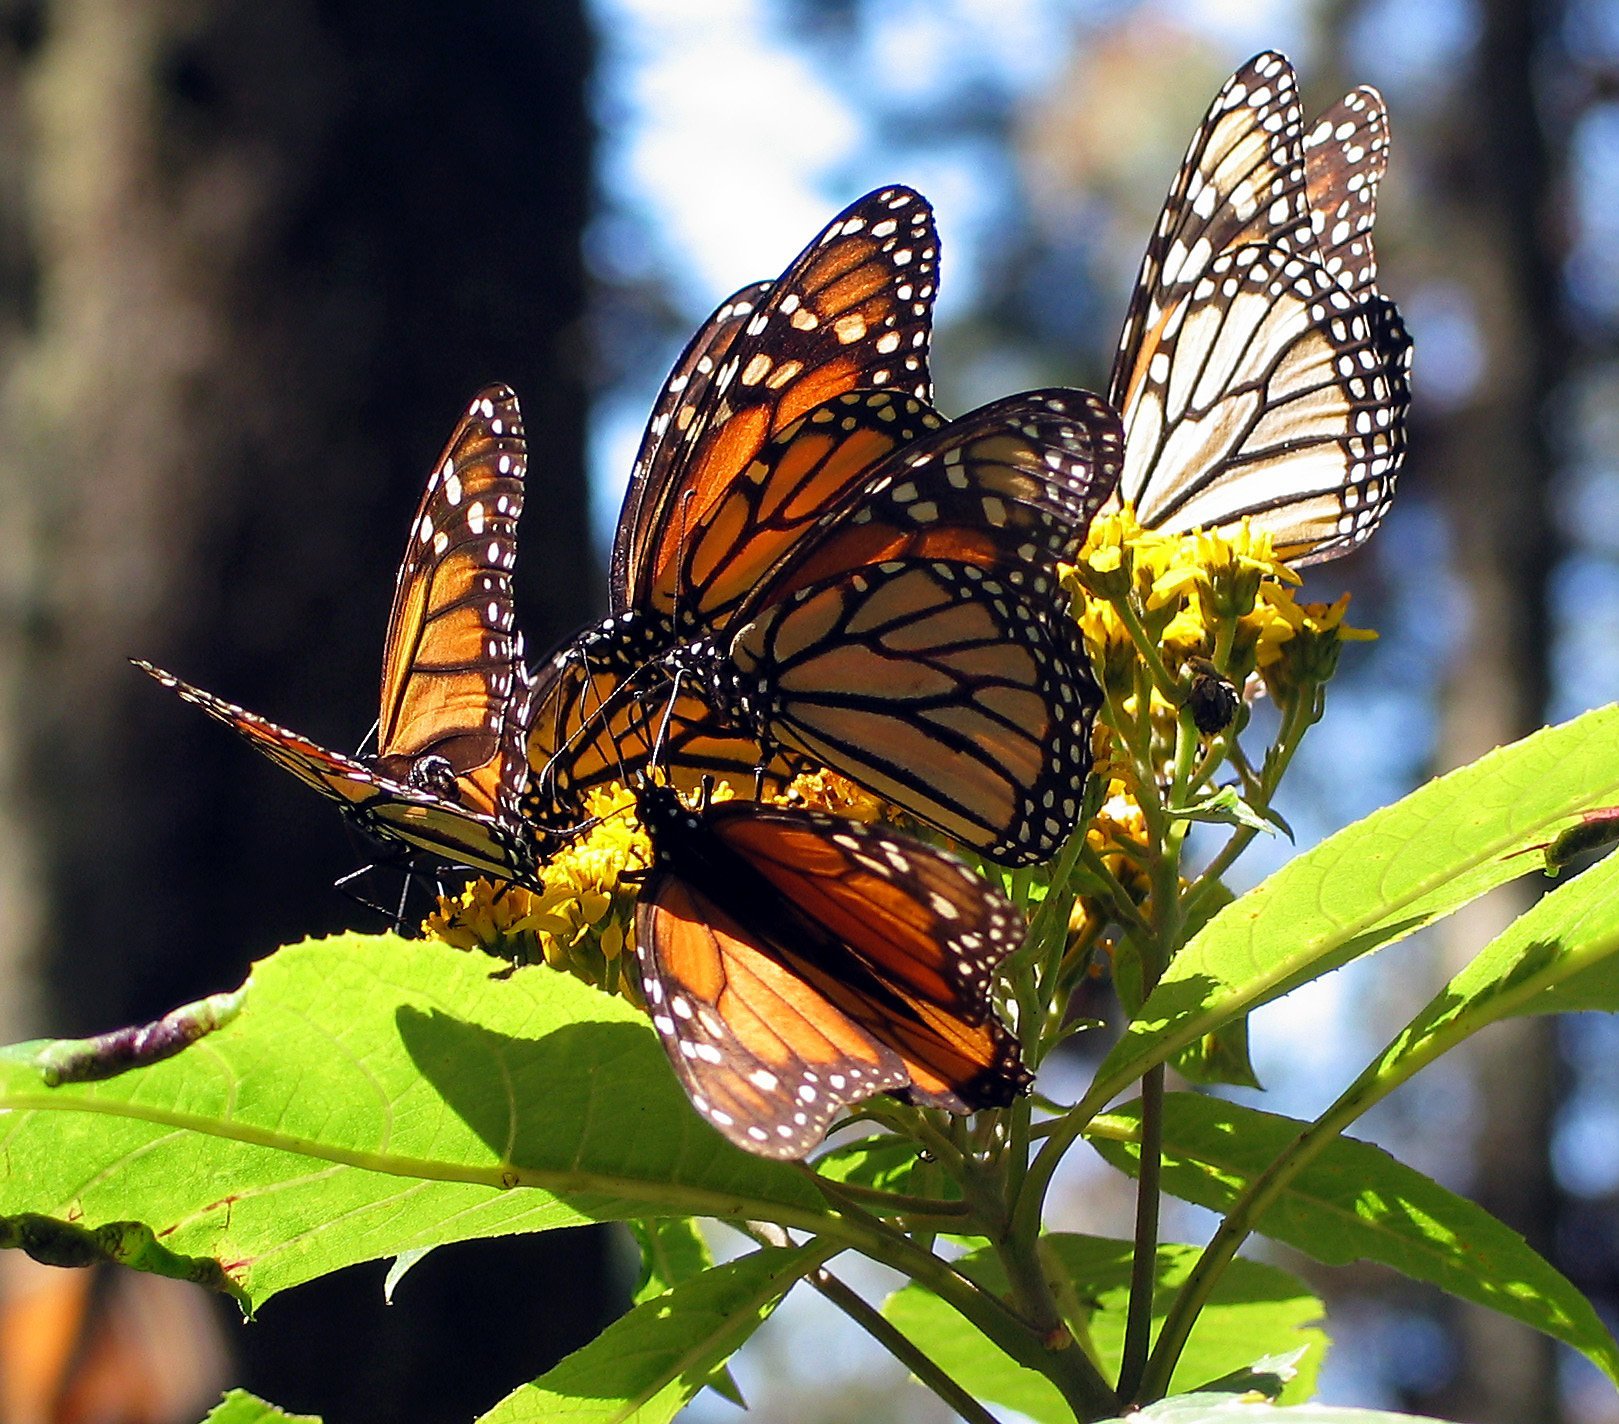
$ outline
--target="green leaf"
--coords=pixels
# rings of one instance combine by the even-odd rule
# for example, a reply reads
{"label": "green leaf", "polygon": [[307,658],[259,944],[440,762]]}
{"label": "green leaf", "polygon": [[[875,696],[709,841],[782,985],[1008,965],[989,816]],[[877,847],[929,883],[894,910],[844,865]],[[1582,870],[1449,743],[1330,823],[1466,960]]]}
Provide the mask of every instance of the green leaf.
{"label": "green leaf", "polygon": [[1519,852],[1570,816],[1619,798],[1619,708],[1607,707],[1538,733],[1436,780],[1335,835],[1294,860],[1219,914],[1181,950],[1099,1071],[1084,1106],[1102,1106],[1153,1066],[1242,1013],[1421,928],[1530,868]]}
{"label": "green leaf", "polygon": [[[102,1081],[46,1086],[49,1045],[0,1050],[0,1144],[9,1170],[0,1179],[0,1223],[17,1230],[43,1216],[81,1233],[141,1222],[162,1246],[165,1273],[212,1273],[255,1308],[278,1290],[352,1263],[461,1240],[629,1217],[711,1215],[814,1228],[826,1219],[818,1193],[790,1166],[751,1157],[728,1144],[690,1109],[645,1018],[627,1005],[542,966],[508,971],[442,944],[351,934],[289,947],[254,967],[235,1018],[173,1057]],[[157,1258],[149,1248],[131,1263],[150,1268]]]}
{"label": "green leaf", "polygon": [[[1481,1208],[1366,1142],[1339,1136],[1299,1171],[1254,1228],[1331,1266],[1370,1259],[1464,1299],[1508,1315],[1574,1347],[1619,1382],[1619,1349],[1587,1300],[1516,1233]],[[1249,1183],[1293,1146],[1307,1123],[1193,1093],[1165,1095],[1163,1188],[1174,1196],[1222,1213]],[[1112,1164],[1133,1174],[1137,1167],[1138,1105],[1133,1104],[1094,1120],[1089,1131],[1093,1147]]]}
{"label": "green leaf", "polygon": [[915,1142],[891,1132],[840,1144],[815,1160],[816,1170],[827,1179],[881,1191],[931,1197],[943,1202],[960,1200],[960,1187],[937,1162],[924,1155]]}
{"label": "green leaf", "polygon": [[1278,1407],[1263,1400],[1258,1401],[1224,1393],[1202,1392],[1167,1398],[1124,1416],[1106,1420],[1100,1424],[1444,1424],[1430,1417],[1313,1403]]}
{"label": "green leaf", "polygon": [[712,1268],[714,1263],[711,1251],[696,1222],[687,1216],[633,1221],[628,1224],[641,1252],[641,1273],[632,1296],[633,1304],[641,1304],[664,1293],[673,1287]]}
{"label": "green leaf", "polygon": [[1249,1017],[1245,1015],[1222,1025],[1183,1048],[1174,1056],[1173,1067],[1188,1081],[1201,1085],[1226,1084],[1258,1089],[1262,1088],[1251,1062],[1249,1047]]}
{"label": "green leaf", "polygon": [[477,1424],[545,1424],[562,1418],[588,1424],[612,1424],[633,1419],[640,1424],[659,1424],[672,1419],[714,1376],[717,1369],[769,1316],[791,1285],[824,1262],[829,1249],[815,1246],[802,1248],[766,1248],[682,1282],[667,1293],[639,1305],[531,1384],[518,1389],[480,1418]]}
{"label": "green leaf", "polygon": [[1182,806],[1169,808],[1169,814],[1174,817],[1197,822],[1241,826],[1270,835],[1276,834],[1279,822],[1275,816],[1263,813],[1253,807],[1242,798],[1234,786],[1222,786],[1196,801]]}
{"label": "green leaf", "polygon": [[206,1417],[202,1424],[322,1424],[317,1416],[301,1414],[290,1414],[243,1390],[233,1388],[224,1395],[221,1402]]}
{"label": "green leaf", "polygon": [[[688,1216],[628,1222],[641,1253],[641,1273],[632,1296],[632,1304],[640,1305],[713,1268],[714,1262],[711,1250],[696,1221]],[[745,1400],[727,1368],[722,1365],[708,1384],[722,1397],[741,1408],[746,1408]]]}
{"label": "green leaf", "polygon": [[[1306,1397],[1327,1346],[1326,1336],[1312,1325],[1323,1316],[1323,1306],[1303,1285],[1278,1268],[1240,1259],[1223,1279],[1198,1322],[1174,1379],[1184,1389],[1246,1367],[1263,1355],[1306,1349],[1298,1374],[1287,1386],[1289,1396]],[[884,1314],[913,1341],[926,1342],[927,1353],[968,1391],[1047,1424],[1072,1424],[1072,1414],[1051,1382],[1035,1371],[1016,1364],[928,1291],[914,1285],[902,1288],[884,1304]],[[1133,1248],[1129,1242],[1061,1233],[1042,1238],[1042,1256],[1055,1293],[1076,1337],[1088,1342],[1107,1379],[1117,1378],[1123,1343]],[[1173,1295],[1200,1254],[1194,1245],[1164,1244],[1158,1249],[1153,1321],[1159,1325]],[[974,1251],[956,1264],[967,1274],[994,1291],[1005,1291],[1007,1282],[991,1251]]]}
{"label": "green leaf", "polygon": [[1401,1060],[1434,1035],[1458,1036],[1503,1017],[1586,1010],[1619,1011],[1619,859],[1610,857],[1546,894],[1461,970],[1399,1037],[1379,1066],[1380,1073],[1399,1068]]}

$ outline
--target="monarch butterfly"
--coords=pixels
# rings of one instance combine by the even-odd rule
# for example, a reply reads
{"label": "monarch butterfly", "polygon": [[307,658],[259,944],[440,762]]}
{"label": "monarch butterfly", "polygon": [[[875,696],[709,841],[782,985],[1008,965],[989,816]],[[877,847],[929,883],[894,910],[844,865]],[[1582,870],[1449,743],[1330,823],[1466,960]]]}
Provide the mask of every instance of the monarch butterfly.
{"label": "monarch butterfly", "polygon": [[136,665],[245,737],[256,749],[334,801],[365,831],[437,854],[451,863],[508,879],[529,878],[536,850],[518,807],[527,776],[526,729],[530,694],[521,634],[514,626],[511,579],[527,454],[516,397],[509,388],[494,384],[475,396],[434,468],[414,517],[397,580],[384,649],[376,755],[366,762],[334,752],[141,661]]}
{"label": "monarch butterfly", "polygon": [[[541,822],[575,814],[583,788],[646,764],[652,743],[636,704],[668,705],[657,673],[637,671],[717,621],[817,518],[838,488],[863,473],[857,466],[821,472],[807,482],[786,466],[743,478],[767,443],[806,412],[849,391],[875,388],[925,399],[930,391],[927,352],[937,259],[937,238],[930,207],[918,193],[897,185],[868,193],[839,214],[774,282],[751,284],[723,302],[701,327],[670,373],[643,437],[619,521],[611,562],[609,618],[548,658],[536,692],[529,757],[534,776],[527,811]],[[691,786],[702,772],[751,774],[762,758],[754,740],[718,725],[697,698],[677,700],[667,720],[666,763],[678,782]]]}
{"label": "monarch butterfly", "polygon": [[999,963],[1020,943],[1025,926],[1006,898],[947,854],[888,831],[824,814],[732,801],[690,810],[668,786],[644,785],[638,794],[638,814],[653,843],[653,862],[641,888],[636,913],[637,950],[647,1006],[674,1070],[697,1111],[733,1143],[758,1155],[786,1159],[805,1157],[843,1108],[882,1091],[957,1113],[1010,1103],[1031,1081],[1015,1039],[996,1016],[991,991]]}
{"label": "monarch butterfly", "polygon": [[1170,191],[1138,276],[1113,371],[1109,397],[1123,418],[1127,451],[1119,490],[1146,526],[1173,531],[1228,525],[1247,515],[1273,535],[1278,555],[1298,565],[1337,557],[1366,539],[1386,511],[1404,450],[1411,344],[1393,304],[1377,292],[1370,231],[1387,154],[1387,116],[1375,89],[1356,89],[1306,136],[1294,72],[1284,57],[1267,51],[1228,79],[1198,129]]}
{"label": "monarch butterfly", "polygon": [[1056,563],[1072,550],[1116,483],[1122,453],[1118,419],[1105,402],[1084,392],[1051,390],[1005,398],[951,423],[941,423],[917,402],[853,392],[786,429],[764,458],[832,466],[897,428],[903,436],[750,593],[713,639],[697,643],[675,659],[713,690],[714,700],[762,740],[830,767],[985,855],[1013,865],[1049,859],[1073,830],[1090,759],[1089,725],[1099,697],[1076,629],[1056,596]]}

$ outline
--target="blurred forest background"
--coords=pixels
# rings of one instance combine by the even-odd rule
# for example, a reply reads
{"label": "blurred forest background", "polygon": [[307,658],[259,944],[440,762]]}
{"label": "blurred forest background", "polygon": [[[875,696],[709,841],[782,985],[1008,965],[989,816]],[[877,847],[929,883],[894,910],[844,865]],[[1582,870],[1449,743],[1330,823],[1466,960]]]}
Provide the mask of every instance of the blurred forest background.
{"label": "blurred forest background", "polygon": [[[1349,650],[1324,723],[1306,744],[1284,810],[1305,845],[1445,767],[1619,693],[1619,11],[1616,0],[1192,0],[466,0],[453,8],[414,0],[0,0],[0,1033],[6,1039],[104,1030],[239,982],[251,961],[287,939],[376,922],[330,886],[362,856],[328,808],[126,665],[140,654],[335,747],[355,747],[370,722],[392,575],[421,481],[467,396],[493,378],[519,390],[533,453],[518,597],[535,652],[600,609],[605,548],[635,442],[667,362],[720,295],[779,268],[847,200],[884,181],[916,185],[937,205],[944,254],[935,369],[947,413],[1039,383],[1102,386],[1140,252],[1191,129],[1226,73],[1261,47],[1289,52],[1314,112],[1360,81],[1379,85],[1392,108],[1394,152],[1377,231],[1384,278],[1417,340],[1413,445],[1394,513],[1366,548],[1309,575],[1315,597],[1354,591],[1353,620],[1383,638]],[[463,1421],[591,1335],[626,1299],[629,1254],[599,1230],[440,1251],[382,1302],[382,1263],[277,1298],[247,1327],[228,1305],[151,1278],[48,1271],[0,1257],[0,1418],[11,1424],[159,1424],[196,1419],[225,1382],[338,1421]],[[1498,1212],[1619,1316],[1619,1027],[1588,1017],[1497,1026],[1476,1055],[1424,1080],[1366,1125],[1393,1151]],[[1290,1259],[1332,1302],[1329,1397],[1482,1421],[1616,1421],[1619,1403],[1590,1370],[1529,1333],[1368,1269],[1327,1273]],[[1312,1114],[1515,906],[1503,900],[1255,1016],[1255,1055],[1273,1109]],[[791,1300],[737,1371],[760,1420],[933,1421],[940,1409],[824,1311]],[[1129,1200],[1103,1173],[1078,1170],[1062,1196],[1060,1226],[1122,1235]],[[1254,880],[1291,850],[1263,846],[1243,871]],[[1209,1221],[1187,1210],[1168,1229],[1198,1240]],[[715,1399],[692,1409],[703,1422],[734,1414]]]}

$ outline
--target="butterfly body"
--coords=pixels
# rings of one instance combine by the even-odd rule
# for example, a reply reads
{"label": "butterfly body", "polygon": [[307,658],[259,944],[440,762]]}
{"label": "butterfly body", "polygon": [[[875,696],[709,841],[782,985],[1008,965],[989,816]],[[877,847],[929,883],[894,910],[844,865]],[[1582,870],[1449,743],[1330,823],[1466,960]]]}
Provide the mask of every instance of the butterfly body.
{"label": "butterfly body", "polygon": [[942,852],[881,829],[810,812],[732,801],[692,810],[668,787],[647,785],[638,794],[638,813],[653,842],[653,862],[640,891],[636,934],[647,1004],[674,1068],[699,1112],[734,1143],[761,1155],[796,1159],[812,1149],[841,1109],[882,1090],[958,1112],[1010,1103],[1029,1081],[1014,1039],[996,1017],[991,996],[995,970],[1022,938],[1022,918],[998,892]]}

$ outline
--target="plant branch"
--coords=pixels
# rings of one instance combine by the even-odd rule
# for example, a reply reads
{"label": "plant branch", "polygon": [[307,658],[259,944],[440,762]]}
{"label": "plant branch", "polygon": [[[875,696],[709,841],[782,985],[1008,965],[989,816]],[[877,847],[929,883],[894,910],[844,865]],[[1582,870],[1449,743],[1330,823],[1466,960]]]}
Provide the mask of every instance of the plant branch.
{"label": "plant branch", "polygon": [[870,1335],[968,1424],[998,1424],[993,1415],[895,1326],[846,1284],[823,1267],[806,1278],[815,1289]]}
{"label": "plant branch", "polygon": [[1140,1156],[1137,1190],[1137,1206],[1129,1302],[1118,1389],[1120,1400],[1134,1401],[1147,1364],[1156,1276],[1161,1179],[1164,1086],[1164,1069],[1161,1064],[1148,1071],[1143,1081]]}

